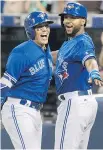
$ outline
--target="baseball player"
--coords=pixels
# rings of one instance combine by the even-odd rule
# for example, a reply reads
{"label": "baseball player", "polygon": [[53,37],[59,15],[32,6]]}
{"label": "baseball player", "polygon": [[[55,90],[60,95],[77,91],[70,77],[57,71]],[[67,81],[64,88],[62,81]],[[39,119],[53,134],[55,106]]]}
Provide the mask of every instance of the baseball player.
{"label": "baseball player", "polygon": [[60,104],[58,108],[57,109],[58,114],[56,123],[55,134],[55,149],[86,149],[88,145],[89,138],[91,129],[94,123],[96,117],[97,109],[97,103],[95,99],[92,95],[92,91],[91,90],[92,86],[92,82],[93,82],[97,85],[102,86],[103,82],[100,76],[96,59],[95,52],[95,48],[92,40],[90,36],[85,32],[85,28],[87,20],[87,10],[84,6],[79,3],[73,2],[69,2],[64,9],[63,13],[60,13],[62,26],[63,26],[67,35],[67,40],[62,44],[61,48],[57,52],[53,52],[53,57],[54,55],[56,60],[56,53],[58,52],[57,57],[55,73],[55,77],[56,87],[58,98],[60,100]]}
{"label": "baseball player", "polygon": [[[42,126],[42,122],[40,114],[40,111],[43,105],[43,104],[46,100],[47,93],[49,85],[52,75],[52,59],[49,46],[48,44],[48,40],[50,32],[50,29],[49,24],[52,24],[53,22],[49,20],[47,14],[42,12],[31,12],[26,18],[24,24],[25,30],[29,40],[19,45],[12,50],[8,59],[6,67],[6,71],[1,79],[1,94],[4,105],[3,104],[2,113],[2,121],[6,130],[10,137],[15,149],[39,149],[41,148]],[[7,97],[5,103],[4,103],[5,99],[5,97]]]}

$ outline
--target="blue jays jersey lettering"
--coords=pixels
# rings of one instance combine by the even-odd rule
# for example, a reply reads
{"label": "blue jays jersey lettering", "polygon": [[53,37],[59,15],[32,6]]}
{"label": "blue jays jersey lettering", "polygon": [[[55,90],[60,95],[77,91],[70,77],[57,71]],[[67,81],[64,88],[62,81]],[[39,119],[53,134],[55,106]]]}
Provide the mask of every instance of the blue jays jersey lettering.
{"label": "blue jays jersey lettering", "polygon": [[92,85],[88,84],[89,74],[86,69],[84,63],[88,58],[95,57],[94,45],[90,36],[86,33],[79,35],[72,39],[68,41],[65,41],[59,51],[57,61],[56,63],[55,78],[57,93],[58,95],[61,94],[68,92],[76,91],[78,90],[82,91],[87,90],[91,88],[91,86]]}
{"label": "blue jays jersey lettering", "polygon": [[[52,59],[49,46],[48,46],[46,51],[44,53],[44,50],[39,46],[31,40],[28,41],[23,43],[16,47],[11,53],[9,57],[8,62],[6,66],[6,71],[4,75],[4,77],[10,81],[13,86],[12,86],[7,95],[7,96],[12,97],[27,99],[32,101],[43,102],[46,100],[47,93],[49,85],[52,75]],[[42,88],[43,87],[45,88]]]}

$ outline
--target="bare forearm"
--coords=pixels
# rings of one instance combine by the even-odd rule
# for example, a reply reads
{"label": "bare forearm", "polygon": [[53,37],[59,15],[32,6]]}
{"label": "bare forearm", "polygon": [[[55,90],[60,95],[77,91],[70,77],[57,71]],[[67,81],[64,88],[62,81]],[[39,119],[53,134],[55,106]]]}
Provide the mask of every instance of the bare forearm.
{"label": "bare forearm", "polygon": [[52,51],[51,53],[53,58],[53,63],[56,64],[57,57],[58,51],[57,49],[56,51]]}
{"label": "bare forearm", "polygon": [[98,65],[96,60],[94,59],[90,59],[86,61],[85,64],[86,67],[88,72],[92,72],[90,71],[95,70],[99,71]]}

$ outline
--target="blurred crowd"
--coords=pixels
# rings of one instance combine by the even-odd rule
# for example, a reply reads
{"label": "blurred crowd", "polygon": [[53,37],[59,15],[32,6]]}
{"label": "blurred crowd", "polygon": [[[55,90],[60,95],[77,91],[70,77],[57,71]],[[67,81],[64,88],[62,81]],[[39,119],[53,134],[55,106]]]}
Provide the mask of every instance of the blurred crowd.
{"label": "blurred crowd", "polygon": [[37,10],[52,14],[57,14],[61,12],[62,12],[63,9],[66,3],[70,1],[70,2],[73,1],[79,2],[87,7],[88,11],[92,13],[102,13],[103,15],[103,0],[99,1],[85,1],[69,0],[55,0],[57,1],[51,0],[23,0],[19,1],[13,0],[2,0],[1,3],[1,12],[8,15],[9,14],[16,14],[25,13],[29,13],[33,11]]}

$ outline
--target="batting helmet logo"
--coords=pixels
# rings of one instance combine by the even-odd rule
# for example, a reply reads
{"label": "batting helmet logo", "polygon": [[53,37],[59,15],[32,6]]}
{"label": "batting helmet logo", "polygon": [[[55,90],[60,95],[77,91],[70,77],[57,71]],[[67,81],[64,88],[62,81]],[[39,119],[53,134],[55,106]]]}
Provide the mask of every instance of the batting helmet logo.
{"label": "batting helmet logo", "polygon": [[69,10],[73,8],[74,8],[74,4],[70,5],[67,6],[67,7]]}
{"label": "batting helmet logo", "polygon": [[43,13],[41,13],[37,16],[40,17],[43,19],[45,18],[45,14]]}

